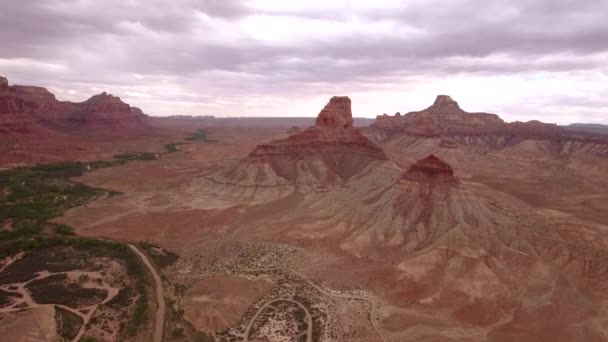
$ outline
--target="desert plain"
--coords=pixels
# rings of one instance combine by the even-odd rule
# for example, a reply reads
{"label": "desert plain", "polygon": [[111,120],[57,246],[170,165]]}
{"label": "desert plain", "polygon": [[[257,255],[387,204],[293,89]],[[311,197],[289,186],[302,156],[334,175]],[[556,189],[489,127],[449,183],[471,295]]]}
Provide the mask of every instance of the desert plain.
{"label": "desert plain", "polygon": [[[57,214],[45,216],[41,236],[70,227],[70,242],[5,256],[0,269],[0,332],[14,334],[14,325],[35,341],[70,340],[266,341],[602,341],[608,340],[608,135],[571,130],[537,121],[506,123],[496,114],[466,112],[450,96],[440,95],[426,109],[406,108],[408,114],[381,115],[375,120],[352,119],[352,107],[358,105],[345,96],[332,97],[308,118],[243,118],[149,117],[105,93],[82,104],[55,103],[47,94],[5,86],[3,98],[2,176],[18,177],[10,172],[38,165],[61,165],[78,161],[80,170],[60,177],[70,187],[78,184],[97,191],[89,197],[63,206]],[[61,296],[49,299],[36,292],[36,285],[67,289],[79,299],[72,303]],[[4,232],[14,232],[29,221],[10,211],[3,211]],[[144,319],[131,331],[119,323],[134,313],[145,297]],[[153,270],[128,265],[140,259],[123,246],[135,246],[154,262]],[[3,209],[16,204],[15,184],[3,183]],[[79,257],[63,266],[49,262],[63,254]],[[53,120],[39,119],[49,110],[60,113]],[[97,241],[92,253],[83,245],[79,241]],[[81,321],[66,332],[63,320]],[[46,257],[47,264],[28,261]],[[37,119],[23,122],[24,113]],[[22,333],[10,339],[24,342]]]}

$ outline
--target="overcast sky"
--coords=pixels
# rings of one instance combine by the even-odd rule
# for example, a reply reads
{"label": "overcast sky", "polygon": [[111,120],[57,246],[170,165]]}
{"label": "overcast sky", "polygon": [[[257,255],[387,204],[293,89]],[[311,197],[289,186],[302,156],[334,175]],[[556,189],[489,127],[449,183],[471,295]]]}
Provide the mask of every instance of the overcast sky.
{"label": "overcast sky", "polygon": [[43,85],[54,92],[59,99],[82,101],[96,93],[107,91],[152,115],[181,114],[231,116],[315,116],[332,95],[351,96],[355,116],[374,117],[379,114],[420,110],[430,105],[437,94],[450,94],[466,110],[499,113],[506,121],[539,119],[550,123],[587,122],[608,123],[608,0],[402,0],[314,0],[298,1],[276,0],[103,0],[0,0],[0,74],[8,77],[11,84]]}

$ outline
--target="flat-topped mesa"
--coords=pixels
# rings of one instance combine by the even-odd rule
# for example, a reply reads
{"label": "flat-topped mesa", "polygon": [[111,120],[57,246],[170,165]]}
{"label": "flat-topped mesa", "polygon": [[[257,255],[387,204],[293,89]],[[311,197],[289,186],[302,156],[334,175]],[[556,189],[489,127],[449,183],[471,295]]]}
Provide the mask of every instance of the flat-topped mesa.
{"label": "flat-topped mesa", "polygon": [[146,116],[140,109],[130,106],[119,98],[105,93],[93,96],[86,101],[77,103],[57,100],[54,94],[42,87],[34,86],[9,85],[6,78],[0,76],[0,121],[3,126],[0,132],[0,139],[29,139],[37,134],[45,134],[50,137],[59,134],[76,134],[80,135],[89,133],[116,134],[122,135],[126,132],[142,132],[149,129]]}
{"label": "flat-topped mesa", "polygon": [[386,116],[387,115],[378,116],[373,127],[388,131],[399,131],[417,135],[434,136],[439,136],[445,134],[458,134],[467,133],[476,134],[480,133],[500,130],[506,123],[496,114],[484,113],[470,113],[461,109],[458,103],[449,96],[445,95],[439,95],[431,106],[421,111],[411,112],[404,115]]}
{"label": "flat-topped mesa", "polygon": [[317,127],[323,128],[327,127],[332,128],[345,128],[353,126],[353,122],[350,97],[342,96],[334,96],[318,115],[315,125]]}
{"label": "flat-topped mesa", "polygon": [[123,113],[130,112],[131,110],[129,105],[123,102],[120,98],[104,92],[93,96],[81,104],[85,107],[92,112],[117,113]]}
{"label": "flat-topped mesa", "polygon": [[502,136],[531,137],[557,137],[564,136],[565,131],[556,125],[544,123],[537,121],[505,123],[498,115],[484,112],[470,113],[461,109],[457,102],[447,95],[439,95],[431,106],[421,111],[412,112],[402,115],[389,116],[385,114],[377,117],[372,127],[383,131],[428,136],[472,135],[477,136],[491,135]]}
{"label": "flat-topped mesa", "polygon": [[405,179],[417,181],[426,181],[439,180],[453,182],[457,182],[457,178],[454,175],[453,169],[450,165],[434,155],[432,154],[425,158],[420,160],[419,160],[412,164],[408,170],[404,173],[403,178]]}

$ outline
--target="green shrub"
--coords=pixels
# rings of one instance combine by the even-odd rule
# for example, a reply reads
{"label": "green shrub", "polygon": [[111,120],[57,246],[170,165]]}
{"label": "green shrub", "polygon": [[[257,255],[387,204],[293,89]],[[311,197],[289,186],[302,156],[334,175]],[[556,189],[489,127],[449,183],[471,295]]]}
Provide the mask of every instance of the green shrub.
{"label": "green shrub", "polygon": [[207,137],[209,130],[205,128],[199,128],[197,131],[191,134],[184,139],[187,141],[195,141],[212,142],[216,142],[216,140],[212,140]]}
{"label": "green shrub", "polygon": [[74,231],[72,227],[65,225],[57,225],[55,226],[54,227],[55,233],[59,235],[73,235],[74,233]]}
{"label": "green shrub", "polygon": [[172,331],[172,337],[177,338],[179,338],[183,336],[184,334],[184,329],[180,327],[174,327]]}
{"label": "green shrub", "polygon": [[164,147],[167,153],[174,153],[179,151],[179,149],[177,149],[177,144],[175,143],[172,143],[164,145]]}

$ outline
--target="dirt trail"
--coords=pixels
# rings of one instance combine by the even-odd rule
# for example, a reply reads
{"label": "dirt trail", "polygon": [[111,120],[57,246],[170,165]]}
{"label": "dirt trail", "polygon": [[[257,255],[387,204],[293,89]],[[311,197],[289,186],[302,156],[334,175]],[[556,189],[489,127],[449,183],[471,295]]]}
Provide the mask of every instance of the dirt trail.
{"label": "dirt trail", "polygon": [[152,276],[155,284],[156,296],[158,307],[156,313],[155,321],[154,326],[154,333],[153,342],[162,342],[163,340],[166,305],[165,301],[162,281],[158,273],[146,255],[133,245],[129,243],[129,246],[141,259],[144,263],[148,269]]}
{"label": "dirt trail", "polygon": [[294,270],[291,270],[292,273],[297,275],[309,283],[309,284],[322,293],[328,296],[351,299],[357,299],[364,300],[370,303],[372,307],[370,314],[370,321],[373,328],[379,336],[383,342],[391,341],[391,339],[386,335],[384,330],[378,323],[378,310],[379,304],[374,297],[368,294],[363,292],[356,293],[345,293],[338,291],[326,289],[321,287],[316,284],[306,276]]}
{"label": "dirt trail", "polygon": [[[21,305],[25,304],[27,309],[42,307],[51,307],[56,306],[68,311],[80,317],[84,321],[73,341],[79,341],[84,335],[87,326],[93,315],[97,310],[99,306],[105,304],[114,298],[118,293],[119,289],[111,286],[102,279],[100,274],[96,272],[83,272],[73,271],[52,273],[47,271],[43,271],[38,273],[36,277],[20,283],[14,283],[1,287],[4,291],[20,295],[22,299],[5,308],[0,309],[0,314],[20,311],[24,309]],[[85,307],[75,308],[60,304],[39,304],[32,298],[29,292],[26,288],[28,284],[34,281],[43,279],[59,274],[63,274],[71,278],[77,278],[81,275],[86,275],[92,278],[101,280],[101,284],[91,287],[106,290],[106,297],[102,302]],[[10,288],[15,285],[17,288]]]}
{"label": "dirt trail", "polygon": [[[383,342],[391,342],[392,340],[386,333],[385,331],[379,324],[378,310],[380,305],[373,295],[370,294],[363,291],[358,291],[350,293],[323,288],[315,283],[307,276],[295,270],[289,270],[287,271],[299,277],[324,295],[341,298],[363,300],[368,302],[371,304],[370,321],[372,327],[376,332],[382,341]],[[254,269],[249,269],[248,271],[275,271],[279,269],[273,268],[266,269],[264,268],[258,268]],[[255,314],[254,318],[258,316],[264,308],[273,302],[268,302]],[[251,320],[248,325],[247,330],[248,332],[253,320]],[[301,305],[300,303],[295,302],[296,304]]]}
{"label": "dirt trail", "polygon": [[307,335],[306,342],[312,342],[313,328],[312,317],[310,313],[305,306],[298,302],[294,300],[287,298],[283,298],[285,299],[280,299],[272,300],[268,302],[261,306],[248,323],[244,334],[243,334],[245,342],[249,341],[250,330],[257,319],[264,309],[276,302],[285,301],[293,303],[300,307],[304,311],[306,315],[307,330],[306,335]]}

